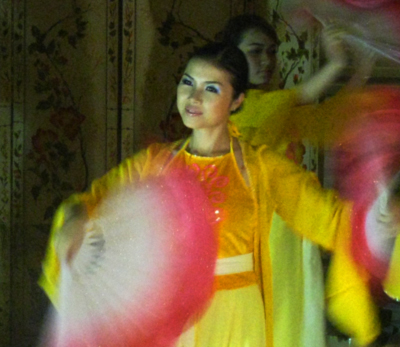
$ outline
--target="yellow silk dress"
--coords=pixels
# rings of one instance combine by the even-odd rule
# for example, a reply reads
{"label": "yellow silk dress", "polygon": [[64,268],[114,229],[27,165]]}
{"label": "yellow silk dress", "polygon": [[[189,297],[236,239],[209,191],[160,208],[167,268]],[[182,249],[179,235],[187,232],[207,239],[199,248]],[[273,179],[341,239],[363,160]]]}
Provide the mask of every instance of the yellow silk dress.
{"label": "yellow silk dress", "polygon": [[[55,216],[48,249],[43,265],[43,274],[39,283],[57,307],[59,272],[59,261],[55,252],[54,237],[61,229],[65,219],[65,209],[72,204],[83,203],[87,206],[90,215],[104,196],[111,190],[138,182],[152,176],[162,175],[170,168],[188,165],[197,171],[209,191],[209,196],[215,207],[216,227],[219,232],[220,247],[215,284],[217,290],[208,310],[192,327],[188,327],[179,340],[179,346],[258,347],[274,347],[292,333],[291,329],[285,330],[279,327],[280,321],[276,321],[276,301],[281,299],[273,283],[275,274],[271,260],[272,246],[270,236],[273,216],[276,211],[291,227],[298,234],[309,239],[327,249],[336,251],[330,275],[331,288],[328,305],[332,306],[331,313],[343,331],[351,335],[361,344],[371,343],[380,331],[377,313],[366,284],[367,275],[359,272],[350,255],[349,236],[351,205],[340,200],[335,192],[322,190],[315,177],[265,146],[255,147],[240,141],[244,165],[249,179],[249,187],[246,186],[232,152],[220,158],[200,158],[191,156],[181,149],[183,141],[171,144],[155,144],[127,159],[100,179],[94,181],[89,191],[73,196],[61,205]],[[227,274],[219,271],[219,263],[251,254],[244,268],[234,270]],[[283,248],[275,253],[276,258],[281,253],[286,260],[287,249]],[[302,346],[302,341],[297,339],[290,347]],[[282,274],[287,283],[291,284],[290,274]],[[221,171],[214,169],[220,165]]]}
{"label": "yellow silk dress", "polygon": [[[256,210],[257,206],[249,186],[245,182],[236,162],[231,142],[231,151],[225,155],[214,157],[203,157],[190,154],[185,149],[186,145],[179,151],[169,165],[169,167],[187,167],[194,172],[204,188],[213,208],[213,217],[212,222],[217,233],[219,246],[218,259],[224,259],[242,255],[250,254],[253,263],[254,239],[257,226]],[[257,284],[256,277],[254,270],[237,272],[234,268],[234,273],[217,276],[215,284],[217,291],[208,309],[201,319],[182,336],[176,347],[213,347],[244,346],[265,347],[265,329],[264,306],[260,290]]]}

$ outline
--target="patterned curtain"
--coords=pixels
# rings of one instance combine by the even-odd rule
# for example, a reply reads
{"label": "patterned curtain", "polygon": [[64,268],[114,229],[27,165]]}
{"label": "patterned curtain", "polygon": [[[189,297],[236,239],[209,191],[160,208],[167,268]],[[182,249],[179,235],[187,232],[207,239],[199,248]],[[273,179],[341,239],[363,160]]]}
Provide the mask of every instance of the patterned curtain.
{"label": "patterned curtain", "polygon": [[91,181],[140,148],[153,141],[171,137],[171,119],[174,113],[174,99],[176,84],[188,54],[196,46],[211,40],[230,16],[245,12],[265,13],[265,1],[247,0],[213,1],[179,0],[1,0],[0,5],[0,258],[0,346],[36,346],[49,303],[37,284],[54,211],[61,201],[74,192],[84,190]]}

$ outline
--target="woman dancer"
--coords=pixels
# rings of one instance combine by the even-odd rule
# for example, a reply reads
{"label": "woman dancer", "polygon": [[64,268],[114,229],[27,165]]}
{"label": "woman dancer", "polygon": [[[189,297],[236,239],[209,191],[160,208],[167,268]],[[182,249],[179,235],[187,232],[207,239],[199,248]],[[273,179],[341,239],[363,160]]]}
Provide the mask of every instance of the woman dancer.
{"label": "woman dancer", "polygon": [[[207,310],[177,341],[176,346],[205,346],[210,347],[231,346],[274,346],[275,301],[278,297],[273,284],[274,273],[271,262],[272,245],[269,240],[273,213],[277,212],[295,231],[330,250],[347,245],[343,240],[349,233],[351,204],[341,201],[335,192],[324,191],[313,176],[265,146],[254,147],[234,136],[230,130],[229,116],[241,107],[248,80],[247,61],[239,49],[221,44],[211,44],[202,48],[190,59],[178,87],[177,105],[184,124],[194,131],[189,138],[170,144],[156,144],[128,159],[101,179],[94,182],[90,191],[76,196],[72,201],[81,207],[79,211],[94,210],[104,196],[114,189],[131,186],[151,176],[165,175],[177,168],[187,168],[192,169],[204,186],[213,207],[213,224],[219,239],[219,246],[215,280],[215,294]],[[341,254],[347,262],[347,288],[334,298],[339,307],[339,315],[347,324],[348,331],[362,344],[367,344],[375,338],[379,331],[376,313],[364,281],[359,275],[345,249]],[[58,259],[54,243],[58,235],[63,233],[62,224],[53,230],[48,253],[44,263],[44,273],[40,284],[54,299],[58,283]],[[340,304],[343,293],[346,298],[354,299],[344,309]],[[67,249],[72,246],[68,243],[61,248]],[[197,212],[203,213],[200,205]],[[292,346],[301,345],[301,340]]]}
{"label": "woman dancer", "polygon": [[[334,80],[346,64],[346,57],[337,33],[331,30],[326,31],[323,36],[329,63],[308,81],[293,89],[272,91],[276,76],[277,54],[279,39],[273,27],[261,16],[245,14],[232,18],[223,30],[222,39],[226,43],[237,46],[245,54],[249,68],[249,80],[250,88],[246,95],[246,102],[241,111],[231,116],[231,120],[237,126],[242,139],[257,145],[266,143],[301,166],[305,147],[301,140],[303,135],[308,136],[311,131],[296,130],[296,119],[309,120],[305,125],[312,128],[317,125],[310,123],[316,119],[315,113],[328,117],[330,104],[318,108],[299,106],[315,102]],[[325,321],[323,275],[320,253],[318,247],[292,233],[288,227],[278,215],[274,215],[271,233],[270,242],[279,244],[279,248],[287,249],[287,254],[272,253],[273,270],[277,273],[274,277],[274,291],[280,294],[280,300],[274,301],[274,337],[276,346],[290,346],[302,340],[305,347],[320,347],[325,345]],[[290,285],[285,281],[288,277],[280,277],[283,273],[292,275]],[[358,72],[357,76],[366,72],[364,68]],[[292,334],[286,334],[289,328]]]}

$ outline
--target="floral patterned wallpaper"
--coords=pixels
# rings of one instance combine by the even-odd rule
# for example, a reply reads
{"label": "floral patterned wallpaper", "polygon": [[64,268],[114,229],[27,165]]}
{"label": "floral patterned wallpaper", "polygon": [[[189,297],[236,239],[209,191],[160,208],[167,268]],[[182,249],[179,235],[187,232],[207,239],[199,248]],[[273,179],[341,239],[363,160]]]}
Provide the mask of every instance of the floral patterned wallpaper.
{"label": "floral patterned wallpaper", "polygon": [[19,0],[5,0],[0,3],[0,82],[0,230],[1,234],[0,281],[0,346],[36,346],[39,332],[49,303],[37,284],[54,210],[60,202],[74,191],[83,190],[92,179],[117,163],[116,129],[117,125],[115,114],[118,85],[117,68],[112,53],[112,48],[116,41],[110,29],[118,11],[118,1],[55,1],[39,0],[34,2]]}
{"label": "floral patterned wallpaper", "polygon": [[163,138],[165,121],[173,108],[176,82],[188,53],[193,47],[213,38],[230,16],[245,12],[263,12],[266,5],[265,1],[255,0],[204,1],[190,0],[2,0],[0,4],[0,275],[0,346],[35,346],[49,303],[37,284],[53,214],[59,203],[73,192],[84,190],[89,183],[148,142]]}

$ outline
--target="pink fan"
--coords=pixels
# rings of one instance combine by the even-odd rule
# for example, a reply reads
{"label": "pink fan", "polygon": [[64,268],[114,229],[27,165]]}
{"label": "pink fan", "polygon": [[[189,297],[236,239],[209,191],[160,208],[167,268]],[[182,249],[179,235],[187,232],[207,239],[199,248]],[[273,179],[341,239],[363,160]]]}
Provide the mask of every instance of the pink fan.
{"label": "pink fan", "polygon": [[150,179],[142,182],[134,189],[128,186],[103,200],[92,219],[87,224],[83,243],[71,262],[62,261],[61,270],[59,310],[53,312],[46,336],[46,347],[81,347],[85,346],[124,347],[171,347],[188,323],[203,311],[213,292],[214,269],[217,256],[216,238],[207,220],[208,201],[198,182],[187,173],[181,172],[162,177]]}
{"label": "pink fan", "polygon": [[[396,0],[298,0],[287,0],[282,6],[282,11],[294,13],[298,18],[301,13],[309,15],[303,16],[303,21],[310,17],[316,19],[324,25],[332,23],[345,30],[344,39],[351,44],[364,46],[385,57],[400,63],[400,2]],[[297,17],[296,21],[300,21]]]}
{"label": "pink fan", "polygon": [[[352,249],[355,259],[375,277],[382,280],[385,276],[391,252],[391,244],[386,242],[390,237],[391,230],[394,226],[389,206],[392,193],[392,188],[400,169],[400,89],[384,86],[386,87],[375,87],[379,95],[379,88],[391,97],[387,98],[386,103],[381,105],[380,109],[357,118],[348,128],[338,142],[339,144],[335,150],[335,167],[336,187],[343,196],[354,201],[352,222],[353,226],[353,236]],[[366,93],[365,97],[373,97],[373,95]]]}
{"label": "pink fan", "polygon": [[354,6],[360,8],[372,9],[376,9],[389,4],[393,3],[398,0],[338,0],[336,1],[340,2]]}

